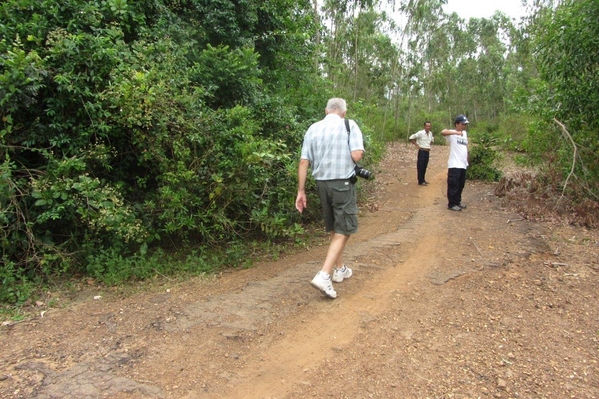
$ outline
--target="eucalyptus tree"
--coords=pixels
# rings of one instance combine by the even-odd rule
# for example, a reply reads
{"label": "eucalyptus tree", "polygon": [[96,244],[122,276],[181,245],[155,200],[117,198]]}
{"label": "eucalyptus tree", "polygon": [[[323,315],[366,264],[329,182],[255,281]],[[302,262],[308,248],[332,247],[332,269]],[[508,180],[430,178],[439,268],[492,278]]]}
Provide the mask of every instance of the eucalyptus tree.
{"label": "eucalyptus tree", "polygon": [[442,110],[447,122],[452,121],[454,114],[466,112],[464,106],[464,90],[467,90],[460,77],[463,73],[465,57],[469,50],[470,46],[464,20],[455,13],[451,13],[443,24],[435,33],[431,39],[428,52],[432,55],[430,62],[434,64],[431,78],[432,82],[430,86],[432,96],[438,100],[438,109]]}
{"label": "eucalyptus tree", "polygon": [[[326,44],[326,51],[325,62],[323,66],[326,74],[332,81],[335,88],[343,87],[345,89],[352,86],[351,93],[353,99],[360,97],[357,88],[363,75],[368,73],[369,65],[363,62],[364,58],[370,56],[376,57],[376,49],[372,46],[380,46],[382,41],[386,41],[385,34],[386,26],[391,23],[386,13],[378,11],[375,7],[380,3],[372,0],[342,1],[325,0],[322,6],[322,20],[325,27],[325,36],[323,40]],[[366,69],[362,74],[362,68]],[[351,78],[351,86],[348,83]]]}
{"label": "eucalyptus tree", "polygon": [[411,80],[419,82],[422,87],[424,95],[431,101],[433,96],[427,93],[431,93],[432,77],[436,68],[443,62],[447,54],[443,54],[443,49],[438,47],[439,42],[446,38],[445,27],[445,16],[442,6],[446,1],[442,0],[416,1],[411,0],[402,4],[400,11],[404,12],[406,17],[406,23],[403,28],[407,42],[408,59]]}
{"label": "eucalyptus tree", "polygon": [[396,76],[402,87],[401,92],[407,97],[406,106],[406,134],[410,134],[413,109],[412,105],[415,100],[427,98],[428,102],[428,110],[432,109],[435,99],[431,89],[434,81],[433,77],[435,69],[438,65],[436,57],[436,49],[430,46],[434,36],[443,35],[442,27],[445,16],[442,6],[446,4],[446,0],[407,0],[400,2],[398,10],[401,14],[400,19],[406,23],[402,26],[401,45],[403,52],[401,62],[404,66],[402,75]]}
{"label": "eucalyptus tree", "polygon": [[377,137],[383,138],[386,134],[390,94],[396,87],[395,71],[400,65],[398,61],[399,50],[391,35],[397,28],[388,13],[374,7],[375,2],[368,1],[344,2],[325,1],[322,10],[322,18],[324,26],[322,40],[325,51],[322,66],[323,74],[331,83],[332,90],[335,95],[344,96],[353,102],[353,112],[359,111],[362,116],[368,115],[369,122],[377,133]]}
{"label": "eucalyptus tree", "polygon": [[469,55],[474,67],[468,75],[463,77],[463,83],[469,88],[465,94],[474,119],[496,120],[501,113],[505,111],[504,100],[506,94],[506,58],[508,54],[508,46],[513,39],[509,36],[513,31],[513,27],[509,18],[500,12],[496,12],[491,18],[471,19],[468,24],[468,35],[474,42]]}
{"label": "eucalyptus tree", "polygon": [[339,83],[345,88],[351,90],[353,101],[358,99],[375,103],[384,98],[391,81],[390,71],[397,52],[396,48],[389,37],[383,33],[384,25],[388,23],[385,13],[379,13],[372,10],[359,13],[348,26],[347,35],[355,40],[346,41],[347,60],[346,66],[349,73],[341,77]]}

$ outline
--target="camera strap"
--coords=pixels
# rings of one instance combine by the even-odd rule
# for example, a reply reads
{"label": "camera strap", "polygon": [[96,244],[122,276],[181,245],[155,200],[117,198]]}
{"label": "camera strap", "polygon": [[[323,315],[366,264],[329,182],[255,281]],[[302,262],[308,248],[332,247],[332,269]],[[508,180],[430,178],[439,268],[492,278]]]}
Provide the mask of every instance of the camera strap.
{"label": "camera strap", "polygon": [[[344,117],[344,121],[348,135],[348,149],[350,152],[350,158],[351,156],[350,139],[350,135],[351,131],[350,128],[349,119],[345,118]],[[356,165],[355,161],[354,164]]]}
{"label": "camera strap", "polygon": [[350,132],[351,132],[349,123],[349,119],[345,118],[344,119],[344,120],[346,128],[348,135],[348,146],[349,148]]}
{"label": "camera strap", "polygon": [[[348,135],[348,149],[350,153],[350,159],[351,157],[350,136],[351,131],[349,123],[349,120],[346,118],[344,118],[344,121]],[[354,184],[357,182],[357,178],[355,173],[350,177],[350,181],[353,185]],[[355,167],[357,167],[357,164],[354,162]]]}

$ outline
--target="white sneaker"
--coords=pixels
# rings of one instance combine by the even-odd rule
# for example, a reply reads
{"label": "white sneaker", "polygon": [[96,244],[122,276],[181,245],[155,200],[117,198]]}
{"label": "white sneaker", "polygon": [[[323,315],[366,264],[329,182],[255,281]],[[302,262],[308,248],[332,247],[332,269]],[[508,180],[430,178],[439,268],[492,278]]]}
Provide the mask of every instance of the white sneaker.
{"label": "white sneaker", "polygon": [[336,298],[337,294],[333,287],[332,282],[330,276],[327,278],[324,277],[322,272],[320,270],[312,280],[310,284],[314,287],[330,298]]}
{"label": "white sneaker", "polygon": [[347,267],[345,264],[341,269],[337,269],[335,268],[332,279],[333,282],[342,282],[343,280],[348,278],[352,276],[352,269]]}

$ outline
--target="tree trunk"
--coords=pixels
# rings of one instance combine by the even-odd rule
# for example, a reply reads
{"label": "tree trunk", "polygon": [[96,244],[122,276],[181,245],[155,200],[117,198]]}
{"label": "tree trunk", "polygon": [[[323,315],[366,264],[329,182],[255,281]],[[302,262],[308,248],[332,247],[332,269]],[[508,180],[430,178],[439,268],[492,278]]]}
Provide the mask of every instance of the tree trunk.
{"label": "tree trunk", "polygon": [[317,49],[317,50],[314,56],[314,65],[315,71],[318,71],[319,67],[319,57],[318,48],[320,45],[320,19],[318,11],[318,0],[313,0],[314,8],[313,7],[315,22],[316,20],[317,29],[315,37],[315,45]]}

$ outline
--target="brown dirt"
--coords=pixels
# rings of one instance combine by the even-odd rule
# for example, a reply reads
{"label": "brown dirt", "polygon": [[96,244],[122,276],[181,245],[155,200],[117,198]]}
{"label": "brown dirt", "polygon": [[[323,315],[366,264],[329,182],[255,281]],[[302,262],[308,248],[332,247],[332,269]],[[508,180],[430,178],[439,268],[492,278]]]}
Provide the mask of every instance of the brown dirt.
{"label": "brown dirt", "polygon": [[395,143],[381,166],[376,181],[376,189],[361,209],[359,233],[350,239],[345,257],[355,276],[337,285],[338,298],[331,301],[309,286],[309,280],[320,267],[328,243],[323,231],[319,245],[251,268],[179,283],[166,281],[154,289],[123,297],[108,289],[91,285],[76,301],[55,300],[60,307],[40,303],[38,316],[20,323],[4,323],[0,331],[0,397],[5,398],[352,398],[599,398],[599,302],[597,284],[599,273],[599,236],[597,231],[551,223],[532,222],[522,218],[493,194],[495,185],[467,182],[463,197],[469,207],[460,213],[446,210],[445,189],[447,147],[434,147],[428,173],[429,187],[418,187],[416,181],[414,148]]}

